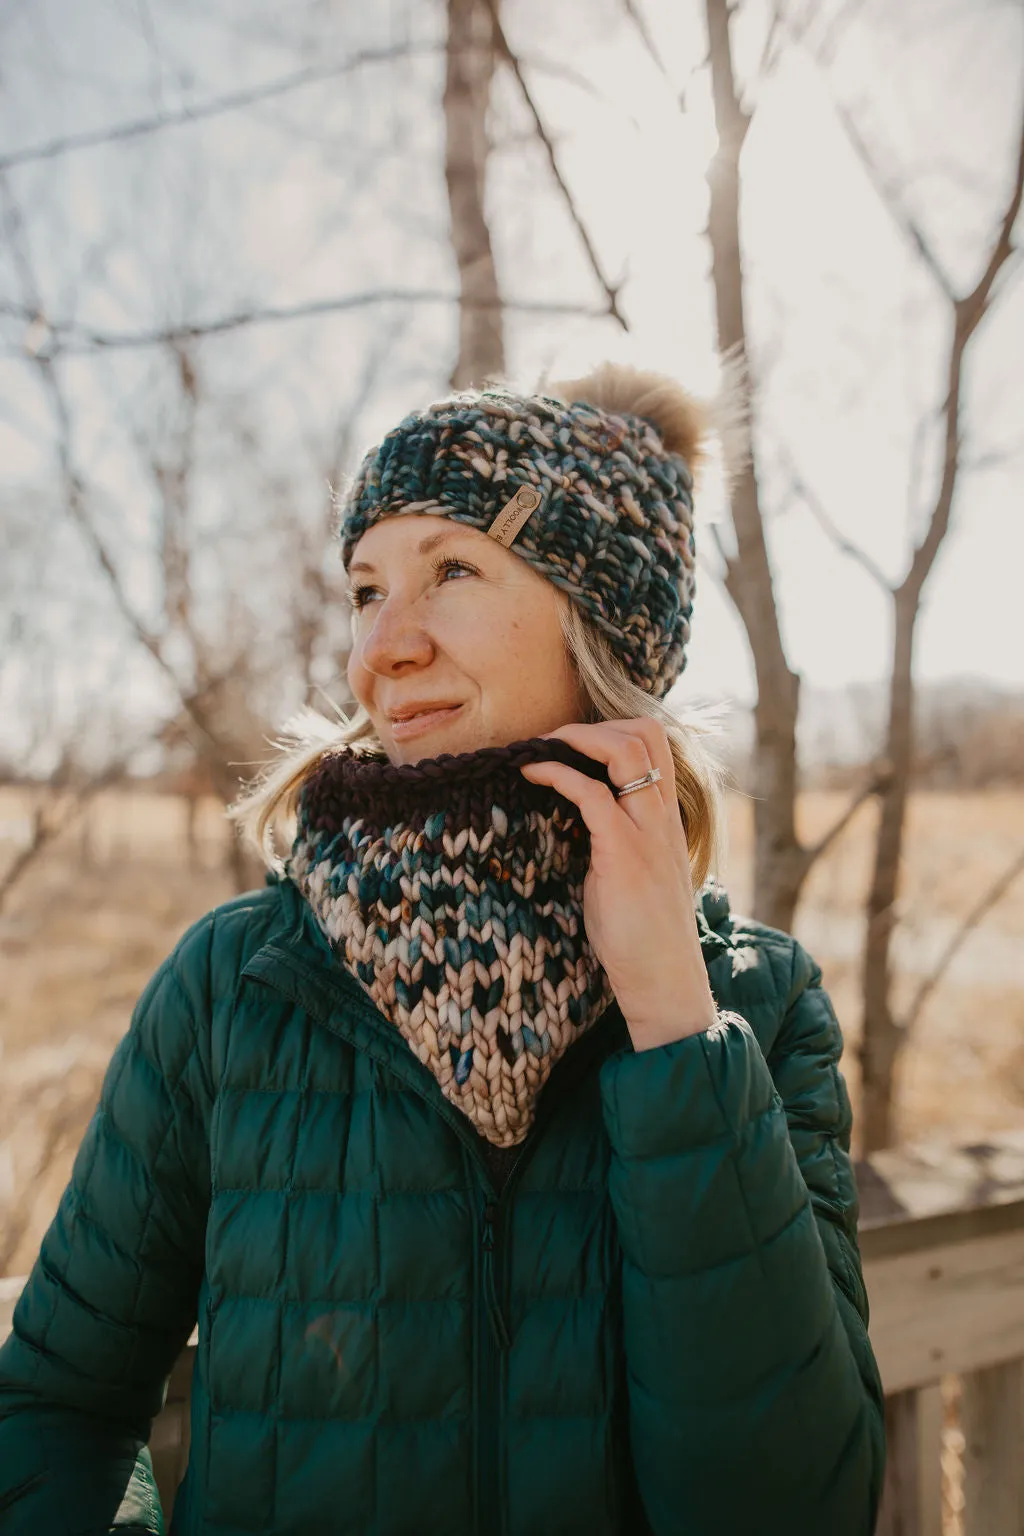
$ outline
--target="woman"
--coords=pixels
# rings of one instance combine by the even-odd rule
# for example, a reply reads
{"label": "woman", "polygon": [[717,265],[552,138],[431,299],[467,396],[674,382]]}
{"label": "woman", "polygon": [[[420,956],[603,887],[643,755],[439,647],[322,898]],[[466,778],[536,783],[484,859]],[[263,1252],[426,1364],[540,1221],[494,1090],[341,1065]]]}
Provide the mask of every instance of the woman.
{"label": "woman", "polygon": [[731,917],[724,893],[704,883],[716,840],[716,794],[697,741],[658,702],[683,668],[693,591],[692,485],[705,431],[698,407],[669,381],[608,366],[546,398],[493,391],[456,396],[408,417],[366,459],[341,508],[342,555],[353,586],[352,723],[285,760],[242,808],[266,849],[281,815],[299,807],[292,855],[263,889],[218,908],[189,931],[142,995],[0,1357],[0,1531],[6,1536],[162,1530],[145,1443],[170,1367],[198,1318],[190,1464],[173,1513],[179,1535],[582,1536],[650,1532],[658,1536],[869,1536],[883,1468],[882,1396],[866,1328],[839,1028],[813,963],[790,937]]}

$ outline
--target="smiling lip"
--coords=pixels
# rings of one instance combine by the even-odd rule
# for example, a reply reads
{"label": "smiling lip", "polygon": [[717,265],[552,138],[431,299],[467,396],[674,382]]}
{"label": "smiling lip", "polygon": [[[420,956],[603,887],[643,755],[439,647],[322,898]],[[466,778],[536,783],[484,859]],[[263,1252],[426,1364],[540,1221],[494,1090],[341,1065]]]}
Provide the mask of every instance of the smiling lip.
{"label": "smiling lip", "polygon": [[427,710],[402,719],[391,719],[392,736],[396,739],[406,739],[426,732],[452,717],[463,706],[456,705]]}

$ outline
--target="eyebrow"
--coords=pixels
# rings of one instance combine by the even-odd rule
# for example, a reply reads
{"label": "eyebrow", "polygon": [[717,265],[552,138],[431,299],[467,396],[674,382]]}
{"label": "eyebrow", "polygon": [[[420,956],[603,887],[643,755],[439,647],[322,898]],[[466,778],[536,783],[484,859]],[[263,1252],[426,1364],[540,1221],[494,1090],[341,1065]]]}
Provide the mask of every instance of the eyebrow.
{"label": "eyebrow", "polygon": [[[455,529],[449,528],[427,535],[416,547],[416,553],[421,554],[429,551],[453,536]],[[364,561],[357,561],[351,563],[348,569],[350,573],[358,571],[372,572],[377,569],[372,563]]]}

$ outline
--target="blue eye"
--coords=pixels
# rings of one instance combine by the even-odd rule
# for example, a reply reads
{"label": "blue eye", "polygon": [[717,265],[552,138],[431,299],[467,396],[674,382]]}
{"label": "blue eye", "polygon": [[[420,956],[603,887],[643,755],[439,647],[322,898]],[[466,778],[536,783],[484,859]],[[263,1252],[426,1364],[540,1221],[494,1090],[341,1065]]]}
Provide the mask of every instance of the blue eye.
{"label": "blue eye", "polygon": [[[459,570],[472,574],[479,574],[476,568],[461,559],[447,555],[443,555],[432,561],[431,567],[436,576],[451,570]],[[349,589],[348,596],[349,601],[356,610],[362,609],[369,599],[369,595],[378,592],[378,587],[367,584],[353,586]]]}
{"label": "blue eye", "polygon": [[450,569],[460,569],[473,574],[477,574],[474,568],[464,561],[457,558],[444,555],[432,561],[432,568],[436,574]]}

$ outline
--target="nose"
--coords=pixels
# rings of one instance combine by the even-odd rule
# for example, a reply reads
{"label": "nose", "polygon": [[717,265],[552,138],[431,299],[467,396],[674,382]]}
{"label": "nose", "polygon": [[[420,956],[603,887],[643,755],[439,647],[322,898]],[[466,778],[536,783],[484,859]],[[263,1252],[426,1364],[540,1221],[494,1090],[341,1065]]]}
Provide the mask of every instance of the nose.
{"label": "nose", "polygon": [[434,646],[417,615],[413,604],[399,602],[392,593],[385,601],[375,606],[370,628],[358,648],[360,662],[368,672],[381,676],[401,675],[404,671],[428,665],[433,658]]}

